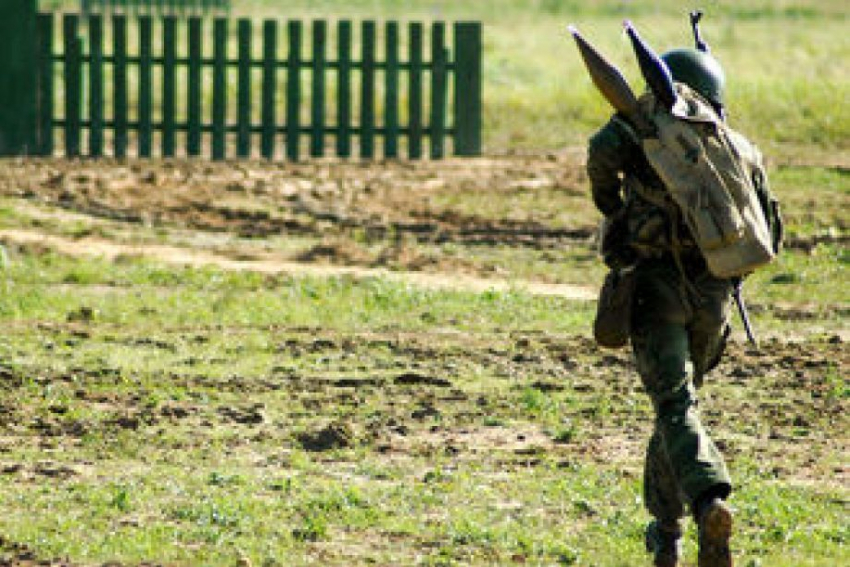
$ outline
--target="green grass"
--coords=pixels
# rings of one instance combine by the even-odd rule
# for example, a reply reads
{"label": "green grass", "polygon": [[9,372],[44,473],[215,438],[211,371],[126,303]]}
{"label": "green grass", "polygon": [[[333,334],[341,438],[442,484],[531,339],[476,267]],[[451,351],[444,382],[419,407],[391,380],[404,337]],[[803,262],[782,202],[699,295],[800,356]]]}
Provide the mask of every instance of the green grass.
{"label": "green grass", "polygon": [[[170,267],[134,257],[116,263],[13,249],[2,275],[1,317],[7,330],[0,341],[2,426],[8,435],[0,440],[0,557],[13,555],[12,541],[42,558],[67,557],[82,564],[109,561],[225,565],[244,557],[258,564],[363,563],[490,564],[516,562],[576,565],[621,565],[643,563],[640,467],[641,444],[623,432],[646,434],[651,411],[633,376],[614,371],[629,360],[622,352],[605,362],[586,337],[593,305],[519,293],[427,291],[380,279],[296,278]],[[845,489],[827,479],[842,458],[831,448],[845,418],[835,411],[846,399],[838,366],[821,365],[833,345],[812,335],[791,356],[800,366],[763,359],[745,363],[742,372],[752,381],[710,384],[708,421],[724,442],[739,489],[734,501],[740,516],[735,552],[741,565],[832,565],[846,560]],[[831,255],[787,258],[777,269],[794,271],[812,289],[829,290]],[[321,452],[307,451],[297,439],[333,421],[351,427],[353,444]],[[800,300],[793,291],[765,276],[757,301],[774,301],[764,290],[775,287],[786,300]],[[407,374],[443,379],[449,386],[403,385],[395,378]],[[809,278],[797,261],[825,262]],[[839,289],[819,295],[824,304],[843,299]],[[729,375],[743,355],[740,349],[720,372]],[[718,417],[748,414],[746,427]],[[811,392],[789,388],[786,381],[811,383]],[[799,333],[797,323],[778,321],[778,329]],[[817,324],[840,328],[843,321],[820,317]],[[787,356],[769,345],[761,356]],[[695,554],[691,538],[685,552]]]}
{"label": "green grass", "polygon": [[588,321],[591,309],[558,297],[537,297],[517,292],[494,291],[483,293],[432,291],[377,278],[359,282],[349,277],[324,278],[267,276],[250,272],[230,272],[215,268],[195,268],[173,269],[137,258],[127,258],[116,266],[105,260],[80,261],[49,253],[44,255],[16,257],[7,270],[0,302],[0,316],[8,320],[60,320],[73,317],[82,309],[89,309],[100,322],[119,325],[175,325],[188,320],[200,325],[268,326],[277,324],[290,326],[309,325],[335,329],[449,327],[473,330],[499,328],[568,330]]}
{"label": "green grass", "polygon": [[[644,565],[641,460],[652,412],[625,351],[599,351],[588,338],[595,304],[509,291],[475,292],[425,289],[383,278],[298,277],[170,266],[136,256],[74,259],[33,246],[7,246],[0,271],[0,563],[26,557],[86,564],[151,562],[178,565],[234,565],[241,557],[256,565],[452,564]],[[751,567],[835,566],[850,563],[846,517],[847,345],[847,232],[850,45],[845,2],[723,2],[706,7],[704,33],[728,71],[731,120],[764,149],[794,247],[746,281],[745,292],[763,347],[756,352],[734,336],[729,352],[702,392],[704,421],[721,444],[736,484],[736,564]],[[284,15],[273,0],[254,0],[239,7],[251,16],[484,20],[485,150],[493,154],[578,147],[610,112],[589,82],[563,27],[573,21],[640,86],[640,80],[619,22],[628,16],[658,50],[690,43],[684,9],[675,2],[586,3],[580,2],[327,0],[290,2]],[[588,242],[556,249],[410,242],[417,252],[504,277],[591,284],[600,281],[603,269]],[[432,207],[465,215],[567,228],[592,228],[597,217],[588,196],[573,188],[433,195]],[[0,203],[0,227],[24,227],[73,238],[93,235],[114,240],[251,248],[252,242],[158,226],[154,230],[85,218],[44,218],[8,197]],[[331,424],[350,431],[349,442],[314,452],[302,441]],[[317,239],[259,241],[287,254],[315,245]],[[340,233],[375,254],[385,243]],[[691,525],[684,551],[689,562],[696,554]]]}

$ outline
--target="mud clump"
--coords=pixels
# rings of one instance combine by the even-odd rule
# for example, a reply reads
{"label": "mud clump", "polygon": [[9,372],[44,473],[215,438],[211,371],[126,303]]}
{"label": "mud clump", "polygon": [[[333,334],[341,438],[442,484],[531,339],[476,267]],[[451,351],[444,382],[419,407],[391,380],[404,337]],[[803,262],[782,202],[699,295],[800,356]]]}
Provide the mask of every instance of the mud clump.
{"label": "mud clump", "polygon": [[230,421],[245,425],[255,425],[265,423],[265,416],[263,412],[263,404],[256,404],[246,407],[239,407],[223,406],[218,409],[218,414]]}
{"label": "mud clump", "polygon": [[300,433],[296,438],[304,450],[315,452],[321,452],[335,449],[352,447],[355,442],[355,437],[353,429],[349,424],[342,422],[334,422],[316,431],[309,431]]}
{"label": "mud clump", "polygon": [[418,373],[409,372],[400,375],[394,379],[394,383],[397,385],[406,385],[410,386],[417,385],[433,386],[438,387],[451,387],[452,383],[448,380],[442,378],[418,374]]}

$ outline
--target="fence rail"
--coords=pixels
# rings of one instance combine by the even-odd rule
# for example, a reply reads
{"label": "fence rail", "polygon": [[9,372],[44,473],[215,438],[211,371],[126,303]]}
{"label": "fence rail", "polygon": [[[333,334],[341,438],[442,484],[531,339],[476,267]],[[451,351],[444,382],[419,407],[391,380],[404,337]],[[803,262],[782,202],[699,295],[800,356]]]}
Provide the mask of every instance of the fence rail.
{"label": "fence rail", "polygon": [[[3,129],[9,129],[0,113],[0,153],[35,153],[48,156],[59,150],[67,156],[170,156],[253,157],[300,159],[303,154],[395,158],[444,157],[449,145],[455,155],[478,155],[481,150],[481,29],[479,22],[433,23],[364,22],[314,20],[309,22],[215,18],[113,14],[82,17],[76,14],[28,13],[26,19],[33,30],[32,61],[25,73],[32,78],[31,132],[18,136],[13,144],[4,143]],[[0,72],[4,67],[3,38],[0,34]],[[23,7],[28,0],[3,0]]]}
{"label": "fence rail", "polygon": [[85,15],[94,13],[157,14],[177,14],[181,15],[196,14],[229,13],[231,6],[231,0],[79,0],[79,12]]}

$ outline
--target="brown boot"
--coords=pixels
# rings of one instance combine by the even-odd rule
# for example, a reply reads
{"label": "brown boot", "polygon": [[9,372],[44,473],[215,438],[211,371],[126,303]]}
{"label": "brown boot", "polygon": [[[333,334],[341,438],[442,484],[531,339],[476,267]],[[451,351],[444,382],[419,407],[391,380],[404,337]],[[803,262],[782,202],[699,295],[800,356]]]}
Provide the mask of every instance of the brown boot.
{"label": "brown boot", "polygon": [[733,567],[732,559],[729,545],[732,529],[732,514],[728,505],[722,499],[714,498],[700,510],[698,520],[698,540],[699,544],[698,567]]}
{"label": "brown boot", "polygon": [[646,529],[645,536],[646,548],[648,552],[653,554],[653,567],[676,567],[681,554],[681,541],[682,533],[677,522],[670,525],[663,525],[656,520],[649,523]]}

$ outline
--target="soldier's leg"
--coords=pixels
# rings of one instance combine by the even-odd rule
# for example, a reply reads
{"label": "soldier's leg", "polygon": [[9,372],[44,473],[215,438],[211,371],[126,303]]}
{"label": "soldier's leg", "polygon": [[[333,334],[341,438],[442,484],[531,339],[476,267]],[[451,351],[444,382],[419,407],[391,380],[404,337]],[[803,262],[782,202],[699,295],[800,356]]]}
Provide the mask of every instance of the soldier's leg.
{"label": "soldier's leg", "polygon": [[638,371],[648,394],[652,400],[656,416],[656,429],[661,439],[679,489],[689,504],[693,505],[696,500],[710,489],[728,493],[729,479],[722,458],[700,422],[696,406],[697,402],[693,383],[688,324],[694,312],[681,293],[680,277],[675,267],[658,263],[647,266],[638,276],[632,325],[632,343]]}
{"label": "soldier's leg", "polygon": [[[689,328],[691,347],[691,356],[695,366],[695,380],[698,384],[702,382],[702,377],[717,365],[724,349],[729,330],[728,320],[730,309],[732,284],[727,280],[718,280],[706,274],[696,282],[701,298],[695,309]],[[699,554],[698,561],[699,567],[732,567],[732,558],[729,545],[732,529],[732,514],[730,508],[722,501],[728,496],[731,486],[726,483],[707,489],[691,507],[698,526]]]}
{"label": "soldier's leg", "polygon": [[682,530],[679,519],[685,515],[685,505],[659,431],[654,431],[647,447],[644,476],[644,498],[647,509],[655,519],[647,527],[645,535],[646,550],[653,554],[653,566],[658,567],[674,567],[679,564],[682,546],[681,545]]}
{"label": "soldier's leg", "polygon": [[708,274],[705,274],[694,283],[700,294],[700,298],[695,308],[689,324],[689,338],[691,346],[691,357],[694,364],[694,379],[697,386],[701,385],[703,376],[718,364],[725,348],[729,332],[729,322],[731,307],[731,297],[732,285],[729,280],[720,280],[712,277]]}
{"label": "soldier's leg", "polygon": [[678,525],[678,520],[685,515],[685,503],[676,478],[668,457],[664,442],[659,431],[655,430],[650,438],[647,448],[644,475],[644,498],[647,509],[659,522],[663,526],[671,530]]}

